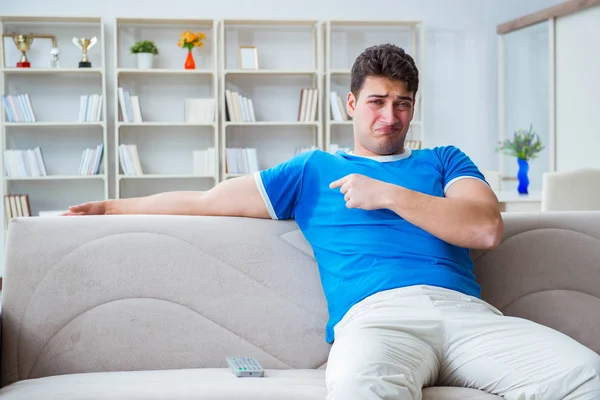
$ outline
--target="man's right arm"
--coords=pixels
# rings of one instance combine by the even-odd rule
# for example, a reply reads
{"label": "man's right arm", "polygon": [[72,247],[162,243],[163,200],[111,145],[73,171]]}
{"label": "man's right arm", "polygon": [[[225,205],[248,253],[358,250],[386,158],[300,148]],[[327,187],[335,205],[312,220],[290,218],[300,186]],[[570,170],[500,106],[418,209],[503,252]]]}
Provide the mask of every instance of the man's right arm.
{"label": "man's right arm", "polygon": [[144,197],[124,199],[116,199],[86,203],[70,207],[68,212],[63,215],[91,215],[114,214],[155,214],[178,215],[229,216],[249,217],[271,219],[266,205],[258,189],[254,176],[250,174],[245,176],[223,181],[208,191],[190,191],[166,192]]}

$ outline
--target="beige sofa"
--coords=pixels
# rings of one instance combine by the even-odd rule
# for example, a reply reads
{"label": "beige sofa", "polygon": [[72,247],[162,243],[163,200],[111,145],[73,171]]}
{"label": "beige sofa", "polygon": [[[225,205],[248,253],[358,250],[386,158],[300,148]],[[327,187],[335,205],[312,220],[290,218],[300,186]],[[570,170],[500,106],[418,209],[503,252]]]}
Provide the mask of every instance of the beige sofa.
{"label": "beige sofa", "polygon": [[[324,340],[324,328],[327,318],[326,305],[310,248],[294,222],[218,217],[149,216],[109,216],[76,218],[22,218],[13,220],[9,226],[2,298],[1,400],[29,399],[109,399],[113,400],[186,399],[325,399],[324,376],[329,347]],[[508,314],[529,318],[562,331],[598,352],[600,348],[600,212],[573,213],[505,214],[506,231],[504,241],[494,252],[472,252],[484,298]],[[267,370],[265,378],[237,378],[226,368],[225,357],[229,355],[255,356]],[[424,399],[493,399],[498,397],[470,389],[436,387],[424,389]]]}

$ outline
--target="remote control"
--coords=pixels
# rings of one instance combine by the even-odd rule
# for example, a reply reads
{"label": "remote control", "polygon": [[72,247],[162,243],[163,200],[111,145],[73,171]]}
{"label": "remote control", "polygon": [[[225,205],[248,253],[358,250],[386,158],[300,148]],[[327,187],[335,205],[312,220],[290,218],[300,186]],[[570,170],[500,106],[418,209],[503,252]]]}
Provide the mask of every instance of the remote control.
{"label": "remote control", "polygon": [[264,377],[264,370],[255,358],[249,357],[245,357],[231,356],[226,358],[227,364],[234,374],[238,377]]}

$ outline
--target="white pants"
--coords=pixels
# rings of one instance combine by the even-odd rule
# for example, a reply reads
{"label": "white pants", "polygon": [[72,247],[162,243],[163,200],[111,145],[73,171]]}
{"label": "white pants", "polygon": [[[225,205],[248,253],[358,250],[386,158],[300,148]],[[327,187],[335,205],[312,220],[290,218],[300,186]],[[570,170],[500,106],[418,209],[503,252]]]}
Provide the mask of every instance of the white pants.
{"label": "white pants", "polygon": [[427,286],[412,286],[378,293],[353,306],[345,316],[334,328],[335,340],[330,353],[326,374],[328,400],[368,400],[373,399],[422,400],[421,389],[428,386],[456,386],[474,388],[512,400],[523,398],[541,400],[600,400],[600,356],[574,340],[554,330],[527,320],[506,316],[482,300],[450,290]]}

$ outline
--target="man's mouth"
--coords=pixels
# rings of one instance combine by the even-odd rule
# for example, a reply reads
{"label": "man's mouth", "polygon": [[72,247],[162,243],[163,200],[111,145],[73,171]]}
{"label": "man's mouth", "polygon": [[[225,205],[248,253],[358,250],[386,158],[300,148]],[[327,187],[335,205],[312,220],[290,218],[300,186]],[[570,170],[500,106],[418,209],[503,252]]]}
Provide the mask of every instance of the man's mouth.
{"label": "man's mouth", "polygon": [[376,132],[377,132],[385,134],[389,134],[394,132],[398,130],[398,128],[394,126],[386,126],[378,128],[377,127]]}

